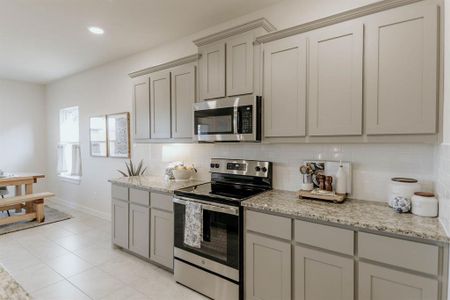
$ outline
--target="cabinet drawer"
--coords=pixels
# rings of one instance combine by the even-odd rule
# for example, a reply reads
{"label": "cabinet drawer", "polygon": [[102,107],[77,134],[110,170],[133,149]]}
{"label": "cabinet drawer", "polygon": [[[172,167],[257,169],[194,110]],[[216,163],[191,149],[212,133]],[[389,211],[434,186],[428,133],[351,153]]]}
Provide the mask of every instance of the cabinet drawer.
{"label": "cabinet drawer", "polygon": [[359,257],[365,258],[405,268],[435,275],[438,275],[438,271],[439,251],[438,246],[409,241],[365,233],[359,233],[358,238]]}
{"label": "cabinet drawer", "polygon": [[151,207],[171,212],[173,212],[173,210],[172,195],[157,193],[152,192],[151,195]]}
{"label": "cabinet drawer", "polygon": [[295,220],[295,239],[297,242],[321,248],[346,254],[353,255],[354,251],[354,231],[343,229],[325,225],[317,224],[305,221]]}
{"label": "cabinet drawer", "polygon": [[136,189],[130,189],[130,202],[141,205],[148,206],[150,205],[150,193],[147,191],[140,190]]}
{"label": "cabinet drawer", "polygon": [[128,201],[128,188],[123,186],[115,185],[113,184],[111,187],[111,194],[112,198],[119,199],[124,201]]}
{"label": "cabinet drawer", "polygon": [[247,210],[245,215],[246,229],[249,230],[281,238],[291,240],[291,219],[283,217],[266,214]]}

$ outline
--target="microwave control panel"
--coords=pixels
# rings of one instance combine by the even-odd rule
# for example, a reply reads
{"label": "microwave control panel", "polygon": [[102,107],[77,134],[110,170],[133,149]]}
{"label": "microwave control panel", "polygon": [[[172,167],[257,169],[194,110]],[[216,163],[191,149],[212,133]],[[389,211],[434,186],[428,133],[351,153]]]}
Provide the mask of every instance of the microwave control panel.
{"label": "microwave control panel", "polygon": [[240,121],[239,128],[239,133],[244,134],[251,134],[253,131],[253,107],[251,106],[243,106],[238,108],[240,117],[239,120]]}

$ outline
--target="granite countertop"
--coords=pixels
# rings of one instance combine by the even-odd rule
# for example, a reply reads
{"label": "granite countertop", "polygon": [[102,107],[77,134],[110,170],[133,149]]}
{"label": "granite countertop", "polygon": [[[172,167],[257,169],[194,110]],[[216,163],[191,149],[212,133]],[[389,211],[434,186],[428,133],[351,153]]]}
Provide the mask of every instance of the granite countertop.
{"label": "granite countertop", "polygon": [[0,266],[0,299],[17,300],[26,300],[31,299],[27,292],[13,279],[9,273],[5,271],[1,265]]}
{"label": "granite countertop", "polygon": [[119,185],[135,188],[151,191],[158,191],[167,193],[171,193],[175,190],[200,184],[205,183],[205,181],[195,180],[182,181],[166,180],[162,177],[156,176],[136,176],[132,177],[123,177],[115,179],[110,179],[109,182]]}
{"label": "granite countertop", "polygon": [[296,192],[273,190],[258,195],[242,202],[242,206],[265,211],[282,214],[292,217],[296,217],[350,226],[358,229],[375,231],[440,242],[448,242],[448,238],[442,226],[437,218],[429,218],[417,216],[410,214],[400,214],[393,211],[386,203],[348,199],[342,203],[335,203],[323,201],[299,199]]}

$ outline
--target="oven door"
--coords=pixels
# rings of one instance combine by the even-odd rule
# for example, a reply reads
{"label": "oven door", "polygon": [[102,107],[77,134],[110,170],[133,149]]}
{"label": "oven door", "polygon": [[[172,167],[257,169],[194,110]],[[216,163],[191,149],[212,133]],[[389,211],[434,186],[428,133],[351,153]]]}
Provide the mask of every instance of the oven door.
{"label": "oven door", "polygon": [[[176,197],[173,199],[174,205],[174,223],[175,239],[174,237],[175,252],[185,253],[184,257],[178,257],[194,264],[198,261],[204,264],[205,260],[198,259],[199,256],[208,260],[219,263],[214,265],[223,265],[238,271],[240,264],[240,226],[242,226],[238,207],[231,206],[213,203],[206,203],[202,202],[203,220],[203,240],[200,248],[190,247],[184,243],[185,219],[185,208],[186,200],[190,201],[199,202],[198,200]],[[239,280],[234,275],[234,280]],[[237,274],[239,272],[231,272]]]}

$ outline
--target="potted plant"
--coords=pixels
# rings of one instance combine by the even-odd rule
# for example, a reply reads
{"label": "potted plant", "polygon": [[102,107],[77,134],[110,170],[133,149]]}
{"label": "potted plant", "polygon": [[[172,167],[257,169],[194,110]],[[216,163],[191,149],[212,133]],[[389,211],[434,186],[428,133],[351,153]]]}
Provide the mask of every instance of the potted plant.
{"label": "potted plant", "polygon": [[144,175],[147,169],[147,167],[143,168],[143,160],[140,161],[136,168],[135,167],[131,159],[130,158],[129,162],[125,161],[126,168],[127,168],[126,172],[120,170],[116,170],[120,173],[125,177],[140,176]]}

